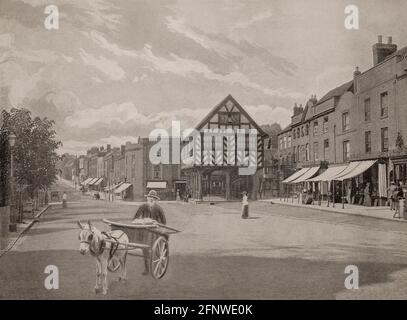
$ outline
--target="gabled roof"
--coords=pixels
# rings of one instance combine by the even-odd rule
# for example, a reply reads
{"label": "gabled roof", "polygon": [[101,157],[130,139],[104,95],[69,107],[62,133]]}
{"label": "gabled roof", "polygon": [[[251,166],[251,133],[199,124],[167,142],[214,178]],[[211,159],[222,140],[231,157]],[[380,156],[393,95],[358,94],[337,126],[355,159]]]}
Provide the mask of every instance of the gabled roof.
{"label": "gabled roof", "polygon": [[339,97],[341,96],[348,91],[353,91],[353,80],[350,81],[345,83],[331,90],[320,99],[317,104],[320,104],[335,97]]}
{"label": "gabled roof", "polygon": [[248,120],[256,129],[261,136],[265,136],[267,135],[264,131],[253,119],[243,108],[232,96],[230,93],[226,98],[225,98],[211,110],[208,114],[195,128],[197,131],[201,130],[204,125],[223,107],[226,102],[230,100]]}

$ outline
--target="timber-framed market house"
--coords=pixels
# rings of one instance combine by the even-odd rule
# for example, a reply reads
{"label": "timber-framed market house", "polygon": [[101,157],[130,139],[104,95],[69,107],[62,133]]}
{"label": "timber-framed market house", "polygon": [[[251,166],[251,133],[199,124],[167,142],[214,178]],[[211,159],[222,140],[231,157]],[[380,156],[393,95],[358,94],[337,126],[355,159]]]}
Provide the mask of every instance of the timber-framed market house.
{"label": "timber-framed market house", "polygon": [[[190,153],[181,155],[183,159],[181,167],[182,176],[186,177],[187,185],[192,198],[199,201],[206,200],[226,200],[241,199],[242,191],[247,191],[252,199],[256,199],[263,173],[264,159],[264,139],[268,136],[262,129],[232,96],[228,95],[225,99],[215,106],[203,120],[197,125],[195,129],[199,136],[199,141],[194,140]],[[243,145],[244,155],[248,161],[250,155],[255,163],[251,163],[254,169],[250,174],[241,174],[242,165],[239,164],[239,150]],[[229,131],[234,137],[234,142],[228,143],[226,136],[218,140],[215,136],[207,135],[208,131]],[[240,142],[238,136],[244,130],[244,141]],[[257,130],[257,134],[250,137],[249,130]],[[250,142],[254,148],[249,148]],[[190,162],[184,160],[191,158]],[[233,159],[229,162],[231,155]]]}

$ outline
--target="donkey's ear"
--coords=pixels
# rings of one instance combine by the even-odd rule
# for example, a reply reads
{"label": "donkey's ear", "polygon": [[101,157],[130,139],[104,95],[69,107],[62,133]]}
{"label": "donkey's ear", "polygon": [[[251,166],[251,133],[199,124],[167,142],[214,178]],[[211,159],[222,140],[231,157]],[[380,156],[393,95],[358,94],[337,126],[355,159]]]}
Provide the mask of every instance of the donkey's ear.
{"label": "donkey's ear", "polygon": [[77,223],[80,229],[83,229],[83,225],[82,224],[78,219]]}
{"label": "donkey's ear", "polygon": [[88,223],[87,221],[89,228],[89,230],[92,230],[92,226],[90,220],[88,220]]}

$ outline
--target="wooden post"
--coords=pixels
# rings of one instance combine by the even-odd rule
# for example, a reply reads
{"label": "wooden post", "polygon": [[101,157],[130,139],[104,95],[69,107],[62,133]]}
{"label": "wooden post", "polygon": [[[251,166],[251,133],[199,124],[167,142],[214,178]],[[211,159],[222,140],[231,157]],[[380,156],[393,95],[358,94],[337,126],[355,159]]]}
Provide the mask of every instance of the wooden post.
{"label": "wooden post", "polygon": [[344,180],[342,180],[342,193],[341,191],[342,195],[342,209],[344,209]]}

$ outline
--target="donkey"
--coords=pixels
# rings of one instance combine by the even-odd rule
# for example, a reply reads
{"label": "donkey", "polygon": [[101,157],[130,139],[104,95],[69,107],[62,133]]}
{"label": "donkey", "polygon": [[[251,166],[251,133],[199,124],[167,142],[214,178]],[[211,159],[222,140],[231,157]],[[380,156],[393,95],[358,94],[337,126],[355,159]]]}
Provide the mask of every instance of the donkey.
{"label": "donkey", "polygon": [[[96,259],[96,279],[95,292],[98,293],[102,290],[102,294],[106,295],[108,289],[107,270],[114,272],[121,268],[121,274],[119,277],[119,281],[125,281],[127,273],[126,264],[127,252],[125,244],[129,242],[127,235],[122,231],[116,230],[106,233],[107,232],[102,232],[95,227],[91,225],[90,220],[85,224],[79,221],[77,223],[81,230],[79,235],[80,245],[79,252],[84,255],[89,252]],[[106,239],[112,240],[107,242]]]}

